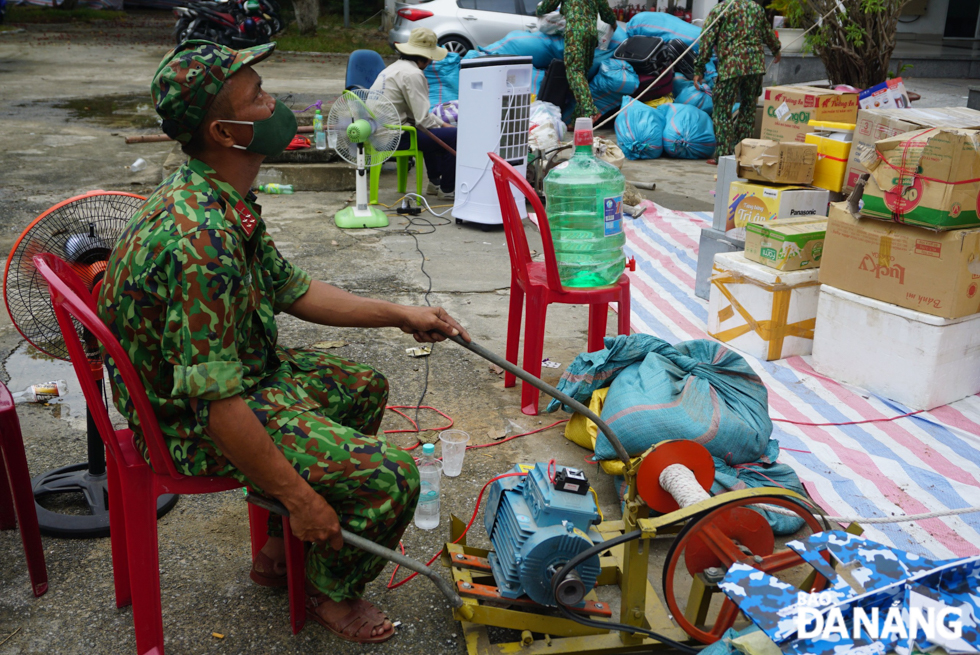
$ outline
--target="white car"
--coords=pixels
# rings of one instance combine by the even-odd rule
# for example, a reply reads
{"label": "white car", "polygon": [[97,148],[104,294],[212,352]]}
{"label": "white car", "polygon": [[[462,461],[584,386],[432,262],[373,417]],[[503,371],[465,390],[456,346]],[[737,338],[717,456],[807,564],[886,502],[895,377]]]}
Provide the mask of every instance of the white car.
{"label": "white car", "polygon": [[435,32],[439,45],[462,56],[469,50],[494,43],[513,31],[537,30],[536,8],[539,0],[423,0],[414,3],[396,2],[395,21],[393,29],[389,31],[388,40],[390,44],[407,42],[412,28],[427,27]]}

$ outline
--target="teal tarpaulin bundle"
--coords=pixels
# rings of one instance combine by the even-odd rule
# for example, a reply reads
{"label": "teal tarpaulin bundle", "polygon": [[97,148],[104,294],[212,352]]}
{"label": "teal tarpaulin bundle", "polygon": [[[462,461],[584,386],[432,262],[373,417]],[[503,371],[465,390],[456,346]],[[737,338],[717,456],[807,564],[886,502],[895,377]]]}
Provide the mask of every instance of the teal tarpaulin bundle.
{"label": "teal tarpaulin bundle", "polygon": [[[695,340],[672,345],[659,338],[642,334],[605,338],[605,350],[580,354],[562,376],[557,389],[588,405],[594,390],[610,386],[601,416],[616,433],[630,455],[639,455],[652,445],[668,439],[693,439],[705,446],[711,454],[733,465],[759,461],[766,453],[772,431],[768,410],[768,393],[760,378],[740,354],[713,341]],[[616,454],[606,438],[600,432],[595,451],[598,459],[614,459]],[[553,399],[547,411],[555,411],[561,404]]]}
{"label": "teal tarpaulin bundle", "polygon": [[[714,341],[694,340],[674,345],[651,335],[636,334],[605,339],[605,350],[581,354],[571,363],[559,381],[558,389],[588,406],[594,390],[610,387],[600,416],[617,435],[630,456],[640,455],[653,445],[671,439],[694,440],[705,446],[715,459],[716,474],[713,492],[718,493],[748,487],[779,486],[803,493],[799,479],[789,466],[777,463],[779,445],[771,436],[773,426],[768,414],[768,392],[762,381],[742,356]],[[792,533],[802,526],[800,518],[762,511],[778,534]],[[605,435],[599,432],[595,447],[596,459],[616,459],[616,454]],[[555,412],[562,404],[553,399],[547,409]]]}

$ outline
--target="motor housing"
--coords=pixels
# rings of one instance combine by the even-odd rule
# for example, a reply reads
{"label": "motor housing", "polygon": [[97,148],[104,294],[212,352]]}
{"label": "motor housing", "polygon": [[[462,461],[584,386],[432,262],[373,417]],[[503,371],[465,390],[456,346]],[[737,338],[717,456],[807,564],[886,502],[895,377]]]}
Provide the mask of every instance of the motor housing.
{"label": "motor housing", "polygon": [[[517,598],[525,594],[540,605],[556,606],[551,579],[570,559],[603,540],[594,526],[601,520],[593,495],[555,489],[549,475],[547,463],[532,465],[516,465],[512,472],[526,472],[527,476],[502,478],[491,485],[484,521],[494,549],[489,556],[491,568],[501,594],[504,598]],[[581,564],[563,582],[557,593],[563,604],[573,606],[580,605],[585,594],[595,586],[600,570],[599,558],[597,554]],[[554,476],[564,479],[575,478],[578,470],[558,466]]]}

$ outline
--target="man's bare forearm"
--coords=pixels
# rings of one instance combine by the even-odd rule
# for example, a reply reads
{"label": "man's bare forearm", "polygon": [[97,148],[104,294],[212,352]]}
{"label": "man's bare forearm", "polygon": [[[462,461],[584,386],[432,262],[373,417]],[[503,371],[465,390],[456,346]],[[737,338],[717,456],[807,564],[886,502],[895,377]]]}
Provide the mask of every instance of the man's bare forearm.
{"label": "man's bare forearm", "polygon": [[208,433],[222,452],[245,477],[254,482],[263,492],[279,500],[292,512],[303,504],[310,502],[310,495],[317,495],[290,464],[279,450],[260,422],[240,396],[210,402]]}
{"label": "man's bare forearm", "polygon": [[306,321],[339,327],[395,327],[401,325],[403,321],[404,307],[385,301],[357,296],[320,281],[313,281],[310,290],[286,309],[287,313]]}

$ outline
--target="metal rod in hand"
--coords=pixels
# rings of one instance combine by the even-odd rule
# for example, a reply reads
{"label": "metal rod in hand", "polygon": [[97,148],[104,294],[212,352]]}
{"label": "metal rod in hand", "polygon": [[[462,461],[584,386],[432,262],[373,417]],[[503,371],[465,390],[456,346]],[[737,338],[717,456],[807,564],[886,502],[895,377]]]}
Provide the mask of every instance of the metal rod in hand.
{"label": "metal rod in hand", "polygon": [[[429,578],[453,606],[459,608],[463,606],[463,601],[450,584],[427,565],[350,532],[341,527],[341,532],[344,542],[368,553],[382,558],[421,574]],[[247,501],[257,506],[279,515],[289,517],[289,510],[277,500],[249,492],[246,497]]]}
{"label": "metal rod in hand", "polygon": [[467,342],[458,335],[447,337],[453,341],[474,353],[509,372],[543,392],[553,397],[594,422],[607,438],[613,447],[618,457],[628,468],[630,464],[630,457],[615,433],[601,418],[581,403],[499,356],[474,342]]}
{"label": "metal rod in hand", "polygon": [[427,129],[420,125],[416,125],[417,131],[420,131],[427,135],[435,142],[444,149],[454,156],[458,155],[455,150]]}

